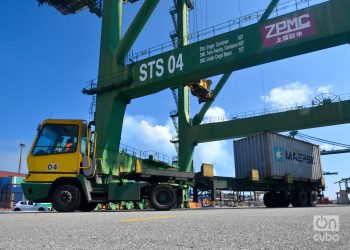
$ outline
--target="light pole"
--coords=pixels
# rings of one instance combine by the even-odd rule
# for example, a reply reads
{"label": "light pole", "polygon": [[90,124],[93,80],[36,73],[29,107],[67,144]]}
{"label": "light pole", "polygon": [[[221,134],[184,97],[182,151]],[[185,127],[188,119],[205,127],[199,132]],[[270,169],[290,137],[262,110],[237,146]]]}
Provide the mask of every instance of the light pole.
{"label": "light pole", "polygon": [[25,144],[21,143],[19,144],[20,150],[20,156],[19,160],[18,173],[22,172],[21,171],[22,159],[22,151],[25,146]]}

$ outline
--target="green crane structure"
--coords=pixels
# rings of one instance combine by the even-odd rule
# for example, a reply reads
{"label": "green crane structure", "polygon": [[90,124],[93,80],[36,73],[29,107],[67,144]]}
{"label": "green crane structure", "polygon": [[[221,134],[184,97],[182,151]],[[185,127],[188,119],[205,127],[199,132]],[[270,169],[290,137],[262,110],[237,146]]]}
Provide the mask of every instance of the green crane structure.
{"label": "green crane structure", "polygon": [[[202,124],[203,118],[213,101],[206,102],[198,113],[191,120],[188,101],[189,92],[188,83],[216,75],[223,74],[213,91],[213,98],[217,97],[232,72],[261,64],[275,61],[348,43],[350,42],[350,21],[349,17],[350,5],[349,0],[332,0],[297,10],[287,14],[269,19],[270,14],[274,11],[279,1],[272,0],[264,13],[256,16],[257,22],[241,28],[241,22],[228,23],[231,31],[203,40],[188,34],[187,14],[192,1],[176,0],[176,6],[178,17],[177,24],[178,48],[164,52],[163,45],[159,54],[154,55],[148,50],[149,57],[144,56],[148,51],[137,54],[130,60],[126,60],[128,53],[160,0],[146,0],[123,37],[122,32],[123,3],[128,2],[121,0],[104,0],[101,13],[102,25],[98,86],[83,90],[84,94],[97,95],[95,122],[97,135],[97,156],[102,159],[102,166],[99,171],[107,175],[117,175],[116,153],[119,149],[124,115],[130,100],[155,93],[168,88],[178,87],[179,145],[179,169],[185,172],[193,172],[193,154],[195,146],[199,143],[245,136],[267,130],[275,132],[287,131],[348,123],[350,122],[350,100],[336,102],[284,112],[253,117],[234,119],[229,121],[206,124]],[[91,11],[101,15],[90,6],[102,6],[98,1],[74,0],[74,4],[81,4],[80,8],[89,7]],[[55,1],[41,1],[48,2],[55,7]],[[198,41],[190,43],[194,38]]]}

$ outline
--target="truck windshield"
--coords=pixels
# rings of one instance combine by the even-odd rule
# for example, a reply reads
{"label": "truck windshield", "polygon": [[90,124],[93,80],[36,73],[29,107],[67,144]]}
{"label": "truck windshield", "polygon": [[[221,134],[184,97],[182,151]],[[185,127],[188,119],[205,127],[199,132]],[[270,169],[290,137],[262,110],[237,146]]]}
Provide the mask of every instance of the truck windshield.
{"label": "truck windshield", "polygon": [[32,152],[34,156],[54,154],[63,153],[71,153],[77,151],[77,145],[78,131],[79,129],[77,125],[50,124],[46,124],[41,131],[38,139]]}

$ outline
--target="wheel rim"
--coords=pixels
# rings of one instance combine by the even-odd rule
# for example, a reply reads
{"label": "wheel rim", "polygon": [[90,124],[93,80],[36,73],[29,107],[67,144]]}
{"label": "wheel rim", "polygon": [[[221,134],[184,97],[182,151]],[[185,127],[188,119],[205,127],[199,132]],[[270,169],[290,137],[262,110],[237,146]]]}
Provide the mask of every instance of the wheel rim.
{"label": "wheel rim", "polygon": [[160,205],[165,205],[169,204],[169,203],[171,199],[171,194],[166,190],[162,190],[160,191],[159,191],[156,197],[157,201]]}
{"label": "wheel rim", "polygon": [[67,206],[71,204],[73,199],[73,198],[72,194],[68,191],[64,191],[60,192],[60,193],[58,197],[58,200],[62,205]]}

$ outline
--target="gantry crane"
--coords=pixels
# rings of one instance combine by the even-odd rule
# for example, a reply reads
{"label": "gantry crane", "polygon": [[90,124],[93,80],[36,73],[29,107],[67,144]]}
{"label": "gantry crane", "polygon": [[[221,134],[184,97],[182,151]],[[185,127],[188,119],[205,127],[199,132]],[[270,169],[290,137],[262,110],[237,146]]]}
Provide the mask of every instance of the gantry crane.
{"label": "gantry crane", "polygon": [[[193,7],[193,2],[184,0],[176,0],[177,20],[177,45],[174,50],[163,44],[156,49],[143,50],[130,56],[130,50],[160,0],[146,0],[123,36],[122,31],[123,4],[136,1],[110,0],[101,1],[85,0],[39,0],[39,3],[48,3],[64,14],[72,14],[85,8],[102,17],[102,28],[98,82],[89,89],[84,89],[83,93],[96,96],[96,109],[94,121],[87,126],[78,121],[72,122],[81,129],[87,129],[91,138],[91,126],[95,125],[95,144],[90,144],[90,149],[96,147],[91,156],[96,164],[85,164],[84,160],[76,173],[61,172],[63,184],[54,178],[45,177],[46,185],[38,173],[29,169],[33,176],[29,178],[24,186],[26,196],[35,198],[34,190],[40,185],[40,190],[46,189],[41,198],[46,199],[52,195],[56,197],[65,192],[70,194],[85,193],[85,204],[103,200],[140,199],[140,195],[156,199],[153,204],[156,209],[168,209],[174,205],[174,191],[166,182],[177,184],[176,190],[178,198],[187,185],[195,185],[195,189],[209,188],[213,191],[217,187],[223,189],[229,187],[254,190],[267,190],[277,183],[259,183],[255,185],[246,180],[215,178],[208,179],[203,170],[200,175],[194,174],[192,157],[195,147],[199,143],[245,136],[267,130],[277,132],[347,123],[350,123],[350,100],[329,103],[291,111],[201,125],[205,114],[233,72],[261,64],[275,61],[348,43],[350,42],[350,20],[348,16],[350,2],[346,0],[334,0],[312,5],[312,1],[294,1],[293,12],[270,18],[271,13],[278,9],[279,0],[272,0],[266,10],[242,17],[226,23],[227,32],[220,33],[223,27],[212,28],[212,35],[208,37],[209,31],[188,34],[188,9]],[[151,158],[144,162],[137,159],[131,164],[136,168],[131,171],[121,172],[121,167],[126,168],[127,162],[121,155],[115,156],[119,151],[122,128],[126,108],[132,99],[152,94],[170,88],[178,88],[178,134],[179,150],[178,169],[174,171],[142,171],[141,166],[156,164]],[[189,111],[189,89],[205,101],[199,113],[191,119]],[[224,74],[211,92],[208,88],[209,84],[204,84],[203,79],[220,74]],[[43,122],[42,130],[47,124],[61,123],[56,120]],[[80,205],[77,200],[68,210],[74,210]],[[315,190],[325,185],[318,183],[309,188]],[[74,177],[75,182],[71,185],[65,182]],[[58,166],[51,162],[49,168],[54,170]],[[169,202],[161,208],[157,202]],[[81,190],[71,187],[78,184]],[[126,184],[123,179],[133,180]],[[101,199],[92,199],[93,194]],[[293,192],[300,192],[291,186]],[[86,173],[85,169],[95,169]],[[30,158],[34,162],[35,154]],[[97,178],[90,180],[91,175]],[[162,196],[166,200],[159,201]]]}

